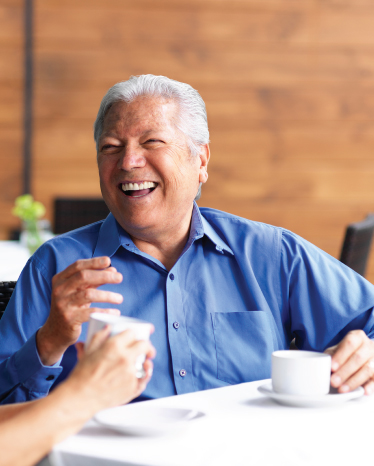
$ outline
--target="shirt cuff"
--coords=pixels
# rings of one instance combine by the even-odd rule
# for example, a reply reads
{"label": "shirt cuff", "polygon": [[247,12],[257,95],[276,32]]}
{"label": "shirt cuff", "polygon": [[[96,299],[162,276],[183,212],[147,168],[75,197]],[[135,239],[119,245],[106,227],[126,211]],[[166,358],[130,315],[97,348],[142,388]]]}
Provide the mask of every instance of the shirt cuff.
{"label": "shirt cuff", "polygon": [[60,365],[61,359],[52,366],[44,366],[41,361],[37,350],[36,341],[36,332],[15,355],[15,365],[21,384],[29,390],[33,392],[44,394],[48,393],[52,385],[63,369]]}

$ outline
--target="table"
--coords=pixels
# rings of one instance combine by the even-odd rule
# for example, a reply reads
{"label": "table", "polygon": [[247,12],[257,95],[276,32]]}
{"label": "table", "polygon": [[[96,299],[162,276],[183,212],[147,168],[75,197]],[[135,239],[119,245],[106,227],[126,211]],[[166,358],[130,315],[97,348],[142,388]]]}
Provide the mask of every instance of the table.
{"label": "table", "polygon": [[315,408],[292,408],[279,405],[257,392],[257,387],[267,381],[258,381],[221,388],[144,402],[159,406],[189,408],[204,412],[205,416],[192,420],[185,430],[157,437],[133,437],[120,434],[100,426],[91,420],[79,433],[56,446],[49,456],[49,464],[56,466],[117,466],[121,465],[164,466],[234,466],[238,465],[263,466],[322,466],[371,464],[373,455],[373,438],[372,417],[374,413],[374,397],[363,397],[335,407]]}
{"label": "table", "polygon": [[0,241],[0,281],[17,281],[22,270],[30,256],[28,249],[22,245],[17,241]]}

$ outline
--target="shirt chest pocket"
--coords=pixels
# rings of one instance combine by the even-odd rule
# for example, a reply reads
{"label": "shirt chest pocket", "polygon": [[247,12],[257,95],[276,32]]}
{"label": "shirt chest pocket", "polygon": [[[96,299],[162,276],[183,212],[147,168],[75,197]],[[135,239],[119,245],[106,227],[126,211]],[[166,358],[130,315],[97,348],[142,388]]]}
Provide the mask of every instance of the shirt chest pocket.
{"label": "shirt chest pocket", "polygon": [[231,384],[234,384],[269,378],[271,373],[271,354],[274,350],[274,343],[271,317],[264,311],[257,310],[253,311],[218,313],[211,313],[216,348],[217,360],[217,378]]}

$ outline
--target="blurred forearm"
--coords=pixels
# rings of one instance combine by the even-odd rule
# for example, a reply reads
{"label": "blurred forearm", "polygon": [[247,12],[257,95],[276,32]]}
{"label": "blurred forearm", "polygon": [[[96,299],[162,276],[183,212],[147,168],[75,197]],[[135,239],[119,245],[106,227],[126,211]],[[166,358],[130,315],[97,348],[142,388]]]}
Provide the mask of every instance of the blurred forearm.
{"label": "blurred forearm", "polygon": [[78,431],[83,425],[88,420],[94,415],[94,408],[81,392],[75,390],[75,386],[68,381],[60,386],[50,395],[43,399],[33,402],[0,408],[0,440],[1,466],[28,466],[33,465],[47,454],[55,444]]}
{"label": "blurred forearm", "polygon": [[0,430],[1,428],[1,423],[6,421],[12,418],[17,415],[21,412],[25,410],[25,408],[31,405],[32,404],[36,403],[36,399],[35,401],[33,401],[22,403],[17,403],[17,404],[1,406],[0,409]]}
{"label": "blurred forearm", "polygon": [[[5,421],[0,423],[0,440],[1,466],[26,466],[33,465],[50,451],[54,444],[75,433],[99,410],[127,403],[143,391],[152,374],[152,363],[148,358],[154,357],[155,351],[149,341],[137,341],[133,332],[129,330],[108,339],[111,328],[107,327],[94,335],[85,356],[83,353],[83,344],[76,345],[83,356],[69,378],[45,398],[28,403],[5,407],[4,416]],[[144,353],[147,357],[144,366],[146,374],[143,379],[136,378],[136,359]]]}

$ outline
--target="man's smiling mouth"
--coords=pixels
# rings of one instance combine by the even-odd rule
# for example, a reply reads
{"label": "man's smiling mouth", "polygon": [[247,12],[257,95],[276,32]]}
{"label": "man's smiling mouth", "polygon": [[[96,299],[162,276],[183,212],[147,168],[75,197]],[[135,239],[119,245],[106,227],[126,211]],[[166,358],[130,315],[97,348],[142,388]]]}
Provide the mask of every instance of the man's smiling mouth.
{"label": "man's smiling mouth", "polygon": [[122,190],[127,196],[132,197],[142,197],[148,194],[154,190],[157,186],[157,183],[153,182],[149,182],[145,181],[146,182],[136,183],[131,183],[121,184],[120,186]]}

